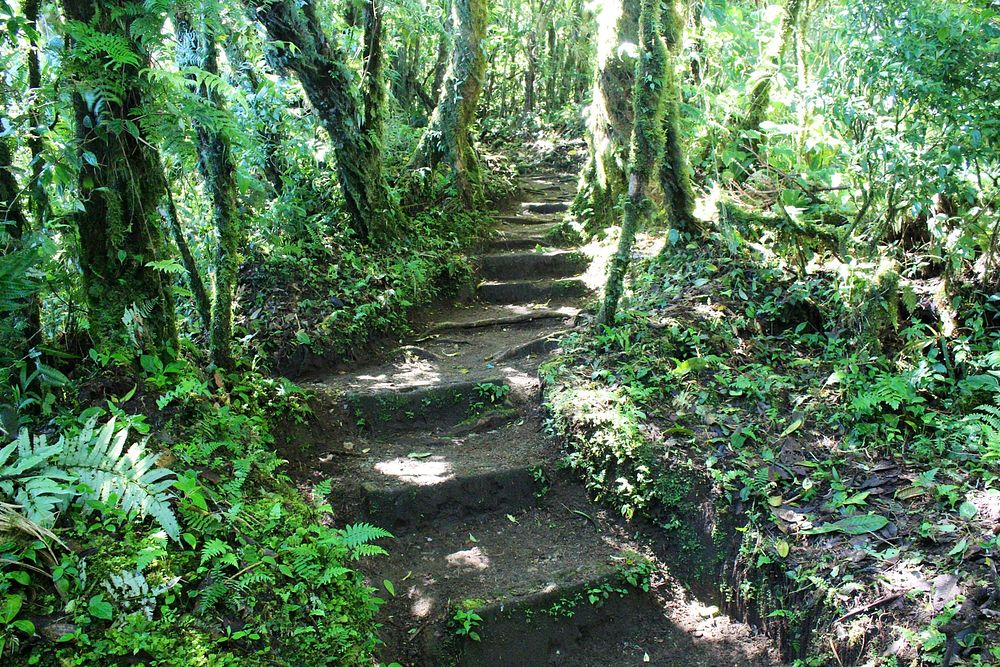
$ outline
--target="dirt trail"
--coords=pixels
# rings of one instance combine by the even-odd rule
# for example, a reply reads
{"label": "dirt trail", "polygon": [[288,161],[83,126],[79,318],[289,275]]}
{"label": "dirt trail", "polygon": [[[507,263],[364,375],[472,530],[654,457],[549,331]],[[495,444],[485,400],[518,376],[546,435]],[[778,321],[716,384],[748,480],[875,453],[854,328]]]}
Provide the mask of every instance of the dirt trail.
{"label": "dirt trail", "polygon": [[[778,665],[766,641],[692,598],[657,561],[646,593],[625,581],[638,553],[651,553],[631,538],[637,531],[588,501],[583,487],[556,469],[558,446],[543,434],[537,368],[574,322],[589,293],[579,275],[588,266],[586,256],[548,240],[574,190],[570,175],[544,174],[523,180],[523,199],[505,214],[478,261],[482,280],[474,300],[437,309],[422,333],[383,360],[312,384],[317,394],[317,424],[308,436],[313,445],[295,461],[304,478],[332,478],[341,521],[368,520],[392,530],[397,538],[386,545],[391,555],[363,564],[375,587],[390,579],[395,591],[381,611],[384,661],[416,666],[457,665],[493,666],[576,665],[594,667],[637,665]],[[460,636],[449,623],[458,609],[472,609],[484,620],[474,628],[481,640]]]}

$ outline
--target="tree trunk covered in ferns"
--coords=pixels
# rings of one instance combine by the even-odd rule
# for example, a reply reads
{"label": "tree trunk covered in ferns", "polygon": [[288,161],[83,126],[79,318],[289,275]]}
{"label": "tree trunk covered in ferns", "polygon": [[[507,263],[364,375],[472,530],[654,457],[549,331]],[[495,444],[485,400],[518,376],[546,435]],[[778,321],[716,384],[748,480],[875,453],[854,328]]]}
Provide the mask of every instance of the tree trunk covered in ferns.
{"label": "tree trunk covered in ferns", "polygon": [[[14,144],[12,135],[0,137],[0,226],[13,238],[17,240],[21,239],[27,228],[27,222],[22,204],[23,198],[13,170]],[[0,109],[7,110],[6,92],[5,87],[0,86]]]}
{"label": "tree trunk covered in ferns", "polygon": [[667,3],[662,22],[668,57],[663,73],[663,117],[664,151],[659,170],[659,183],[663,198],[663,204],[671,226],[681,232],[690,233],[696,231],[697,223],[693,213],[694,201],[690,172],[680,133],[680,89],[676,79],[674,60],[681,50],[683,35],[683,20],[674,3]]}
{"label": "tree trunk covered in ferns", "polygon": [[[28,140],[28,146],[31,153],[31,182],[29,187],[37,225],[42,226],[49,218],[49,196],[42,183],[43,159],[43,143],[39,129],[42,125],[40,108],[43,102],[40,98],[41,76],[39,52],[40,47],[36,39],[31,39],[27,56],[28,74],[28,85],[30,100],[28,115],[31,128]],[[37,33],[37,28],[40,0],[25,0],[23,7],[24,15],[31,29]]]}
{"label": "tree trunk covered in ferns", "polygon": [[[401,214],[391,195],[383,170],[381,135],[376,132],[369,116],[365,115],[355,76],[347,62],[346,55],[324,35],[313,0],[278,0],[263,2],[246,0],[272,40],[290,44],[296,48],[283,50],[276,60],[296,73],[311,104],[316,110],[334,145],[338,177],[355,230],[360,237],[373,241],[396,235]],[[371,4],[378,0],[364,0]]]}
{"label": "tree trunk covered in ferns", "polygon": [[[135,62],[119,62],[109,66],[104,59],[71,50],[66,59],[66,69],[72,80],[77,142],[81,157],[79,196],[84,209],[76,215],[80,246],[80,263],[89,311],[90,334],[95,342],[102,346],[124,343],[123,316],[127,310],[132,316],[131,330],[142,348],[159,351],[176,341],[177,333],[173,298],[167,276],[147,263],[166,259],[166,241],[156,209],[166,190],[166,183],[157,152],[144,138],[136,120],[143,103],[140,72],[149,65],[149,59],[133,33],[134,15],[126,10],[133,5],[125,0],[62,0],[67,19],[88,25],[94,30],[128,41]],[[112,97],[101,92],[110,89],[116,94]]]}
{"label": "tree trunk covered in ferns", "polygon": [[655,165],[663,152],[663,120],[664,88],[661,80],[666,67],[667,51],[661,38],[660,27],[660,0],[642,0],[639,21],[639,56],[635,72],[633,99],[633,121],[628,172],[628,193],[624,205],[621,233],[616,251],[610,262],[604,298],[597,320],[600,325],[613,324],[624,288],[624,279],[629,267],[634,240],[642,218],[646,216],[651,204],[646,192]]}
{"label": "tree trunk covered in ferns", "polygon": [[573,210],[576,215],[587,220],[591,232],[611,226],[615,220],[615,208],[621,195],[626,194],[626,174],[630,136],[633,120],[630,102],[636,63],[620,47],[625,44],[636,44],[638,37],[638,0],[610,0],[602,5],[598,13],[597,48],[587,135],[588,159],[581,176],[580,187],[573,205]]}
{"label": "tree trunk covered in ferns", "polygon": [[284,189],[283,174],[288,166],[281,151],[282,139],[280,119],[285,110],[272,103],[267,95],[262,95],[263,79],[253,63],[248,60],[241,40],[231,35],[224,47],[234,79],[234,85],[238,85],[252,101],[251,106],[255,116],[253,131],[261,145],[264,154],[262,167],[265,177],[270,184],[274,195],[280,195]]}
{"label": "tree trunk covered in ferns", "polygon": [[[766,118],[767,109],[770,103],[770,93],[774,77],[779,71],[784,54],[791,40],[793,32],[798,24],[803,6],[807,0],[787,0],[784,9],[784,13],[778,34],[772,40],[764,54],[762,63],[755,73],[757,80],[750,92],[746,113],[736,122],[736,131],[742,133],[752,133],[757,131],[760,125]],[[741,140],[741,149],[750,154],[751,163],[757,160],[754,156],[760,141],[755,137],[750,136]]]}
{"label": "tree trunk covered in ferns", "polygon": [[[236,171],[230,140],[224,129],[195,120],[198,139],[199,167],[203,177],[205,190],[212,205],[212,214],[216,229],[215,287],[211,315],[210,348],[212,360],[219,367],[229,369],[233,368],[232,345],[232,326],[233,304],[238,274],[240,250],[243,244],[243,222],[240,217]],[[197,28],[186,14],[179,11],[176,15],[178,42],[177,62],[180,68],[194,66],[215,77],[219,75],[216,42],[203,16]],[[216,88],[203,81],[197,88],[197,94],[216,117],[224,116],[225,102]]]}
{"label": "tree trunk covered in ferns", "polygon": [[467,206],[474,206],[483,200],[484,196],[478,155],[473,145],[471,131],[484,78],[486,62],[482,43],[485,37],[488,20],[488,8],[486,0],[454,0],[451,4],[451,23],[454,34],[451,56],[442,87],[442,91],[427,128],[410,163],[414,167],[435,168],[441,161],[446,161],[451,170],[460,199]]}

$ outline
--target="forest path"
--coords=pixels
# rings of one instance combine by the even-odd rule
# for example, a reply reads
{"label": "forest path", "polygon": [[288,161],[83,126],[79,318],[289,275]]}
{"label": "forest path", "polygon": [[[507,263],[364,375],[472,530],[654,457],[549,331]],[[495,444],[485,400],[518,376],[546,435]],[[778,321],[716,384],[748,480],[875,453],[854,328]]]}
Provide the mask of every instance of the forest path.
{"label": "forest path", "polygon": [[[574,189],[575,178],[566,174],[539,174],[522,180],[522,197],[505,214],[477,261],[482,279],[474,300],[434,309],[422,333],[381,361],[316,381],[318,426],[308,434],[313,444],[293,462],[307,482],[332,478],[339,522],[367,520],[392,530],[396,537],[385,545],[391,554],[362,564],[374,587],[389,579],[394,591],[381,611],[382,660],[410,666],[464,665],[495,666],[574,665],[596,667],[635,665],[739,666],[778,664],[765,641],[691,597],[668,571],[654,560],[651,591],[644,592],[626,582],[635,576],[635,554],[651,552],[631,537],[637,530],[589,502],[583,487],[567,474],[556,471],[558,446],[543,434],[538,367],[573,325],[590,291],[580,276],[590,258],[550,240]],[[455,612],[469,610],[483,618],[472,627],[480,641],[456,633]]]}

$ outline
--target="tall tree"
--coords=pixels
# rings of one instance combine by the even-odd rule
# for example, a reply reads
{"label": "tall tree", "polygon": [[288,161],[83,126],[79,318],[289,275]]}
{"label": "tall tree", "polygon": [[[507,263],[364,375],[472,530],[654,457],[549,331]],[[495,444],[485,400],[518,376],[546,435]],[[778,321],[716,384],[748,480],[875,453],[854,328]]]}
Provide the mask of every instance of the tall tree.
{"label": "tall tree", "polygon": [[606,325],[613,323],[623,291],[624,279],[628,269],[635,237],[642,218],[648,214],[651,204],[647,195],[648,185],[653,173],[653,165],[657,163],[663,151],[663,114],[664,90],[661,79],[666,68],[667,52],[660,34],[660,0],[642,0],[639,18],[639,51],[635,73],[633,98],[633,123],[630,143],[628,175],[628,192],[624,204],[621,232],[616,251],[610,261],[604,297],[597,319],[599,324]]}
{"label": "tall tree", "polygon": [[691,182],[690,169],[682,143],[680,127],[680,110],[681,96],[675,73],[675,61],[681,49],[684,23],[675,3],[667,2],[663,19],[663,38],[666,44],[668,58],[663,73],[663,116],[664,150],[659,169],[659,183],[669,223],[673,228],[683,232],[693,232],[698,223],[694,216],[694,198]]}
{"label": "tall tree", "polygon": [[451,170],[460,197],[467,206],[483,200],[483,189],[478,156],[473,145],[471,129],[484,79],[486,63],[483,44],[488,22],[488,7],[485,0],[453,0],[451,4],[451,23],[454,35],[450,61],[444,76],[441,94],[428,126],[411,161],[411,166],[435,168],[441,161],[446,161]]}
{"label": "tall tree", "polygon": [[[765,49],[762,60],[753,76],[756,81],[750,91],[745,113],[737,121],[735,125],[738,132],[751,135],[746,139],[741,141],[742,148],[751,155],[751,163],[755,160],[754,154],[759,144],[753,133],[757,131],[761,123],[765,120],[774,78],[778,73],[785,53],[792,40],[792,36],[799,23],[803,8],[807,0],[786,0],[784,11],[778,32]],[[748,172],[741,174],[745,177]]]}
{"label": "tall tree", "polygon": [[[309,100],[327,131],[335,149],[338,179],[355,229],[360,236],[374,240],[396,235],[401,214],[390,192],[383,169],[381,126],[381,111],[365,107],[361,89],[341,47],[328,39],[317,16],[313,0],[245,0],[273,41],[294,46],[282,49],[275,60],[296,73]],[[378,15],[378,0],[363,0],[373,5],[370,11]]]}
{"label": "tall tree", "polygon": [[633,119],[631,100],[635,70],[634,53],[629,54],[629,45],[637,44],[639,4],[638,0],[610,0],[601,5],[598,16],[597,44],[591,102],[588,112],[587,136],[588,158],[581,175],[580,187],[573,205],[574,213],[589,220],[590,229],[604,229],[615,222],[615,208],[621,195],[626,194],[626,174]]}
{"label": "tall tree", "polygon": [[166,258],[166,240],[156,210],[167,188],[158,154],[145,137],[137,121],[144,104],[141,72],[151,61],[140,40],[153,37],[148,24],[140,25],[128,0],[62,0],[73,45],[67,56],[66,69],[71,81],[77,143],[80,153],[79,194],[83,210],[76,215],[80,247],[80,263],[88,306],[91,336],[103,346],[123,339],[123,315],[142,347],[157,350],[174,341],[177,333],[172,292],[165,274],[149,264]]}
{"label": "tall tree", "polygon": [[[211,315],[210,349],[213,362],[221,368],[232,368],[232,316],[244,224],[241,219],[235,165],[230,138],[226,131],[207,120],[195,120],[198,139],[199,167],[202,174],[206,192],[211,202],[217,238],[215,265],[215,286]],[[195,24],[186,12],[176,12],[178,43],[177,62],[182,69],[193,66],[200,69],[211,77],[218,77],[219,72],[216,40],[208,17],[202,14]],[[204,79],[195,83],[197,95],[211,113],[209,118],[226,116],[225,102],[218,88]],[[176,208],[172,214],[176,221]]]}

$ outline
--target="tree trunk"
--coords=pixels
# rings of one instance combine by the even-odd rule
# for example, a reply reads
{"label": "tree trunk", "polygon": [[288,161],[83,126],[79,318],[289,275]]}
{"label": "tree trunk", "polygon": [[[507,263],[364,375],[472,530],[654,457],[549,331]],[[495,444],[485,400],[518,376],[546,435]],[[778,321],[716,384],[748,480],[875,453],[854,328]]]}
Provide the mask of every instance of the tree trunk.
{"label": "tree trunk", "polygon": [[[132,5],[124,0],[63,0],[65,15],[70,20],[92,25],[96,30],[128,41],[139,62],[109,68],[102,59],[70,53],[65,67],[74,75],[75,89],[73,96],[77,141],[81,156],[79,195],[84,209],[76,215],[81,250],[79,258],[88,305],[91,338],[102,347],[126,342],[126,331],[140,348],[159,351],[176,342],[177,334],[173,298],[167,276],[146,264],[166,258],[166,242],[156,209],[167,188],[158,155],[134,121],[143,105],[140,70],[149,66],[149,57],[131,35],[134,15],[124,10]],[[110,75],[120,90],[116,100],[100,94],[101,85]]]}
{"label": "tree trunk", "polygon": [[[205,191],[212,205],[212,214],[216,229],[215,286],[211,315],[210,350],[213,363],[220,368],[230,369],[234,367],[232,352],[232,315],[243,234],[243,224],[239,217],[239,205],[235,163],[229,138],[221,130],[195,122],[198,138],[199,168],[203,176]],[[193,65],[214,76],[219,74],[216,40],[207,27],[207,22],[203,16],[196,28],[185,14],[178,12],[176,16],[178,44],[177,62],[180,69]],[[203,83],[196,91],[209,107],[221,113],[225,111],[225,103],[219,93]]]}
{"label": "tree trunk", "polygon": [[452,4],[451,20],[455,35],[451,58],[445,76],[441,96],[411,161],[411,166],[435,168],[441,161],[446,161],[450,167],[459,196],[465,206],[470,207],[482,201],[484,197],[478,156],[474,148],[470,128],[475,117],[486,65],[482,44],[487,29],[488,11],[486,0],[454,0]]}
{"label": "tree trunk", "polygon": [[175,201],[172,192],[168,186],[166,197],[166,203],[163,215],[170,227],[184,266],[188,273],[189,282],[199,316],[206,332],[210,332],[212,323],[211,316],[211,300],[190,247],[184,235]]}
{"label": "tree trunk", "polygon": [[[770,93],[774,77],[779,70],[794,29],[798,22],[804,0],[787,0],[778,35],[772,41],[764,55],[764,60],[755,75],[759,78],[751,90],[746,112],[736,124],[739,133],[752,133],[757,131],[760,125],[766,118],[767,109],[770,103]],[[759,138],[752,136],[741,139],[741,149],[750,155],[751,164],[757,160],[755,156],[759,143]],[[742,179],[749,175],[749,170],[740,175]]]}
{"label": "tree trunk", "polygon": [[683,35],[683,20],[673,3],[668,3],[663,21],[663,36],[666,43],[668,58],[663,74],[663,111],[664,152],[659,169],[659,183],[663,198],[663,205],[672,227],[680,232],[693,233],[697,228],[697,222],[693,214],[694,202],[690,173],[680,134],[680,88],[677,82],[673,62],[681,50]]}
{"label": "tree trunk", "polygon": [[[44,165],[42,156],[43,144],[39,130],[41,126],[40,99],[41,78],[39,56],[39,45],[32,39],[27,56],[28,74],[28,90],[30,102],[28,116],[31,129],[28,140],[28,146],[32,156],[31,163],[32,174],[30,188],[37,226],[41,227],[50,217],[48,194],[43,186],[41,177]],[[37,33],[37,24],[40,0],[24,0],[23,11],[30,28]]]}
{"label": "tree trunk", "polygon": [[601,5],[598,17],[598,40],[587,136],[588,160],[583,169],[581,184],[573,205],[573,211],[580,217],[588,220],[588,230],[594,231],[611,226],[616,218],[615,208],[621,195],[626,193],[626,173],[633,114],[631,104],[635,64],[619,47],[626,43],[638,43],[638,0],[610,0]]}
{"label": "tree trunk", "polygon": [[663,148],[663,88],[659,83],[667,64],[667,52],[661,38],[660,27],[660,0],[642,0],[639,21],[639,39],[640,53],[636,67],[633,100],[633,126],[630,144],[629,178],[628,195],[625,202],[621,233],[616,251],[610,263],[604,298],[597,320],[599,325],[613,325],[624,287],[624,279],[629,267],[633,243],[641,220],[649,210],[650,203],[646,193],[654,165],[660,158]]}
{"label": "tree trunk", "polygon": [[[13,171],[14,144],[11,136],[2,136],[0,140],[0,224],[12,238],[19,241],[27,230],[27,223],[22,202],[22,194]],[[7,111],[6,99],[0,99],[1,108]],[[6,91],[0,85],[0,95]]]}
{"label": "tree trunk", "polygon": [[264,151],[262,170],[275,195],[280,195],[284,189],[283,174],[287,165],[281,152],[282,136],[280,129],[281,122],[275,120],[283,115],[286,111],[272,104],[267,104],[265,108],[260,108],[263,97],[260,93],[262,89],[260,73],[256,69],[253,63],[247,60],[244,49],[239,40],[231,36],[224,48],[235,80],[234,85],[239,85],[252,100],[252,108],[257,117],[253,123],[253,130]]}
{"label": "tree trunk", "polygon": [[246,0],[273,41],[291,44],[296,48],[281,50],[277,58],[278,62],[296,73],[310,102],[315,109],[328,133],[335,149],[338,177],[355,231],[361,238],[376,240],[394,236],[397,232],[401,214],[391,195],[383,170],[381,136],[369,125],[370,116],[364,116],[364,107],[346,57],[339,48],[328,40],[322,29],[312,0],[276,0],[267,3]]}

